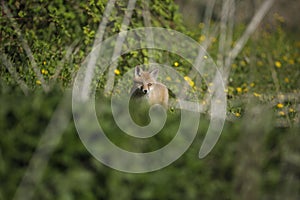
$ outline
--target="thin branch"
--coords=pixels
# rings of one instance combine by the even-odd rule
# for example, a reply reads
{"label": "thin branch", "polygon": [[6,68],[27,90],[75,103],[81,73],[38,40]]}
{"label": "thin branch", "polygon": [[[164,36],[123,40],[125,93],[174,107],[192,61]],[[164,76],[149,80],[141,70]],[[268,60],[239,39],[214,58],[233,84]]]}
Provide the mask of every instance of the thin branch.
{"label": "thin branch", "polygon": [[[149,9],[149,5],[148,1],[143,1],[143,18],[145,27],[152,27],[151,20],[151,15]],[[147,29],[147,34],[146,32],[147,38],[146,37],[147,46],[149,47],[153,47],[154,45],[154,40],[153,33],[151,29]],[[155,59],[154,55],[153,54],[153,50],[149,49],[148,48],[149,63],[153,63],[153,59]]]}
{"label": "thin branch", "polygon": [[99,51],[95,52],[96,51],[93,51],[99,43],[103,41],[104,34],[106,27],[108,23],[108,18],[111,12],[114,7],[115,3],[116,0],[109,0],[106,6],[101,23],[99,25],[96,35],[93,45],[90,57],[89,58],[85,74],[84,81],[83,83],[81,96],[83,100],[87,100],[89,97],[90,87],[92,80],[96,64],[96,59],[97,61]]}
{"label": "thin branch", "polygon": [[65,61],[70,57],[73,52],[74,49],[77,44],[78,44],[79,40],[75,40],[67,49],[66,51],[66,55],[64,57],[58,64],[54,74],[52,77],[52,81],[51,86],[52,87],[54,86],[59,75],[63,68]]}
{"label": "thin branch", "polygon": [[27,85],[26,84],[19,75],[15,68],[13,66],[10,60],[9,60],[7,55],[6,54],[2,54],[1,56],[2,60],[2,63],[5,65],[9,72],[14,78],[19,85],[21,89],[25,95],[28,95],[29,90]]}
{"label": "thin branch", "polygon": [[253,32],[255,31],[262,20],[272,6],[275,0],[266,0],[256,13],[247,27],[245,31],[238,41],[236,43],[235,47],[229,52],[230,63],[236,58],[243,48]]}
{"label": "thin branch", "polygon": [[49,92],[49,87],[43,77],[43,76],[38,68],[37,64],[35,60],[32,52],[30,48],[26,39],[24,38],[23,37],[21,31],[18,26],[9,9],[5,4],[5,2],[3,2],[2,7],[3,5],[4,12],[7,14],[10,21],[18,37],[21,42],[22,46],[26,53],[31,63],[31,65],[35,74],[40,81],[41,81],[41,85],[43,89],[45,92]]}
{"label": "thin branch", "polygon": [[207,2],[204,18],[204,23],[205,25],[202,31],[202,35],[209,35],[210,26],[213,13],[213,11],[215,4],[216,0],[211,0]]}
{"label": "thin branch", "polygon": [[[117,39],[113,54],[112,59],[119,57],[122,49],[122,46],[126,38],[127,34],[126,32],[122,32],[127,30],[131,19],[134,8],[135,8],[136,0],[129,0],[127,8],[125,14],[121,27],[120,33]],[[115,75],[114,72],[117,67],[117,63],[115,61],[110,67],[108,73],[107,84],[106,82],[105,89],[105,94],[110,94],[113,88],[114,84]]]}
{"label": "thin branch", "polygon": [[230,6],[230,0],[223,0],[222,12],[221,13],[220,31],[219,48],[217,64],[222,68],[224,67],[224,59],[227,47],[227,27],[228,17]]}

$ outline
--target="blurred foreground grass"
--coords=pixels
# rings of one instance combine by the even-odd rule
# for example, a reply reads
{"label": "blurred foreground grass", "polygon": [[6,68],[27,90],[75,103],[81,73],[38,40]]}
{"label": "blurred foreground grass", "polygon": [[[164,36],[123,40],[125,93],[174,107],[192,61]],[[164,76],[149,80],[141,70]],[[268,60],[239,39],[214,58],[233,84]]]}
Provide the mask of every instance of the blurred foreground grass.
{"label": "blurred foreground grass", "polygon": [[[81,142],[74,127],[70,110],[70,103],[64,108],[70,120],[66,129],[62,132],[62,136],[57,146],[47,146],[55,151],[49,154],[49,162],[45,159],[46,167],[42,172],[41,180],[36,184],[27,183],[28,190],[34,190],[34,199],[174,199],[221,199],[274,199],[299,199],[300,183],[300,127],[286,128],[276,128],[274,112],[270,109],[254,103],[245,109],[245,115],[233,122],[226,121],[221,137],[212,152],[204,159],[198,159],[198,152],[209,123],[206,116],[202,114],[197,137],[189,150],[179,159],[164,169],[154,172],[143,174],[129,174],[116,171],[103,165],[89,154]],[[25,97],[19,89],[14,89],[2,85],[0,121],[1,136],[0,145],[0,199],[11,199],[16,191],[33,154],[55,110],[62,99],[63,93],[59,88],[47,94],[38,89],[34,94]],[[140,141],[141,147],[137,146],[137,151],[157,149],[170,141],[170,135],[178,125],[175,113],[168,113],[171,123],[169,128],[165,129],[165,134],[161,134],[148,142]],[[130,150],[134,149],[131,142],[126,138],[118,136],[119,130],[110,117],[110,110],[104,107],[101,111],[101,126],[108,128],[113,142],[125,145]],[[57,127],[62,121],[56,121]],[[99,103],[98,107],[104,106]]]}

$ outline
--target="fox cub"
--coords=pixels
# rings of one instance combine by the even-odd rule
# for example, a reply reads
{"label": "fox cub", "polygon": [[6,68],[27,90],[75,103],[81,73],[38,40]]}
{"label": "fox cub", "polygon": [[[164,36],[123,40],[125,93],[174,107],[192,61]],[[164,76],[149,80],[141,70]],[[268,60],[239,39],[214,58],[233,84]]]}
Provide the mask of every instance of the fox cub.
{"label": "fox cub", "polygon": [[159,104],[165,107],[166,109],[168,106],[168,102],[169,96],[167,87],[161,83],[156,81],[158,74],[159,70],[155,69],[151,71],[143,71],[140,67],[136,66],[135,69],[134,77],[133,82],[134,82],[133,86],[131,90],[131,97],[135,99],[137,99],[146,98],[148,101],[150,105]]}

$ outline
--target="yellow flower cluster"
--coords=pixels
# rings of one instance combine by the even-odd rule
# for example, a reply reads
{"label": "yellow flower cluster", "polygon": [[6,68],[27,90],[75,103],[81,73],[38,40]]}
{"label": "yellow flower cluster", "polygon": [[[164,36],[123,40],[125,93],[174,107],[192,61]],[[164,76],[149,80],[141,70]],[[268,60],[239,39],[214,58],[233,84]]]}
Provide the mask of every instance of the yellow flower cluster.
{"label": "yellow flower cluster", "polygon": [[242,115],[238,112],[236,112],[235,115],[236,117],[240,117]]}
{"label": "yellow flower cluster", "polygon": [[281,116],[284,116],[285,115],[284,111],[280,111],[277,113]]}
{"label": "yellow flower cluster", "polygon": [[42,74],[47,75],[48,74],[48,70],[44,69],[42,69],[41,72]]}
{"label": "yellow flower cluster", "polygon": [[205,41],[206,37],[205,35],[201,35],[199,38],[199,42],[201,42]]}
{"label": "yellow flower cluster", "polygon": [[275,65],[277,68],[281,68],[282,66],[282,65],[280,61],[275,61]]}
{"label": "yellow flower cluster", "polygon": [[255,92],[252,94],[256,97],[261,97],[261,94]]}
{"label": "yellow flower cluster", "polygon": [[202,29],[205,27],[205,24],[201,22],[200,24],[199,22],[199,28]]}
{"label": "yellow flower cluster", "polygon": [[285,106],[281,103],[278,103],[277,106],[277,108],[283,108]]}
{"label": "yellow flower cluster", "polygon": [[114,70],[115,75],[120,75],[122,73],[117,69]]}
{"label": "yellow flower cluster", "polygon": [[289,110],[290,113],[294,113],[295,111],[295,109],[291,108]]}
{"label": "yellow flower cluster", "polygon": [[236,89],[238,93],[242,93],[242,88],[241,87],[237,87]]}
{"label": "yellow flower cluster", "polygon": [[167,81],[171,81],[171,77],[167,76],[166,79]]}
{"label": "yellow flower cluster", "polygon": [[186,76],[184,77],[185,81],[187,81],[188,84],[192,87],[194,87],[195,84],[194,83],[191,79],[190,77]]}
{"label": "yellow flower cluster", "polygon": [[[282,110],[279,110],[278,113],[280,116],[285,116],[286,114],[286,112]],[[289,107],[288,112],[292,114],[296,112],[295,109],[291,108],[290,109]],[[279,103],[278,105],[277,103],[277,108],[281,109],[285,106],[283,104]]]}

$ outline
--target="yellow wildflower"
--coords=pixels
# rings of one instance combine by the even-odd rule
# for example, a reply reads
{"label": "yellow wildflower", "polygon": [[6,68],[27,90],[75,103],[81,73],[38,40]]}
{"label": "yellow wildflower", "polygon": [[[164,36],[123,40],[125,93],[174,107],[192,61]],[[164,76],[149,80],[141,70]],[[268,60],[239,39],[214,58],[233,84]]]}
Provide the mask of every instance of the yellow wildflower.
{"label": "yellow wildflower", "polygon": [[174,66],[177,67],[179,66],[179,63],[178,62],[174,62]]}
{"label": "yellow wildflower", "polygon": [[45,66],[47,64],[45,60],[43,63]]}
{"label": "yellow wildflower", "polygon": [[41,73],[47,75],[48,74],[48,70],[44,69],[42,69]]}
{"label": "yellow wildflower", "polygon": [[241,67],[242,66],[246,66],[246,62],[243,60],[241,61],[240,62]]}
{"label": "yellow wildflower", "polygon": [[261,61],[257,61],[257,65],[260,67],[263,66],[263,62]]}
{"label": "yellow wildflower", "polygon": [[200,29],[204,28],[205,24],[201,22],[200,24],[199,22],[199,27]]}
{"label": "yellow wildflower", "polygon": [[289,78],[286,77],[284,80],[287,84],[288,83],[290,82],[289,79]]}
{"label": "yellow wildflower", "polygon": [[277,112],[280,114],[278,115],[284,116],[286,114],[282,111]]}
{"label": "yellow wildflower", "polygon": [[117,69],[115,69],[114,72],[116,75],[120,75],[120,71]]}
{"label": "yellow wildflower", "polygon": [[236,112],[235,115],[236,117],[240,117],[241,116],[240,113]]}
{"label": "yellow wildflower", "polygon": [[256,97],[261,97],[261,94],[255,92],[252,94]]}
{"label": "yellow wildflower", "polygon": [[214,37],[211,37],[212,44],[213,43],[214,43],[218,40]]}
{"label": "yellow wildflower", "polygon": [[241,87],[237,87],[236,90],[238,93],[242,93],[242,88]]}
{"label": "yellow wildflower", "polygon": [[190,77],[186,76],[184,78],[192,88],[194,86],[194,82],[192,81]]}
{"label": "yellow wildflower", "polygon": [[41,85],[41,81],[39,79],[38,81],[37,79],[36,84]]}
{"label": "yellow wildflower", "polygon": [[281,68],[282,65],[280,61],[275,61],[275,65],[277,68]]}
{"label": "yellow wildflower", "polygon": [[206,38],[206,36],[205,35],[201,35],[199,38],[199,42],[203,42]]}
{"label": "yellow wildflower", "polygon": [[296,111],[292,108],[290,108],[289,111],[291,113],[295,112]]}
{"label": "yellow wildflower", "polygon": [[288,62],[289,64],[294,65],[295,63],[296,62],[292,59],[289,59]]}
{"label": "yellow wildflower", "polygon": [[254,87],[255,85],[255,83],[253,81],[251,84],[250,82],[250,87]]}
{"label": "yellow wildflower", "polygon": [[277,108],[283,108],[285,106],[281,103],[278,103],[277,106]]}

